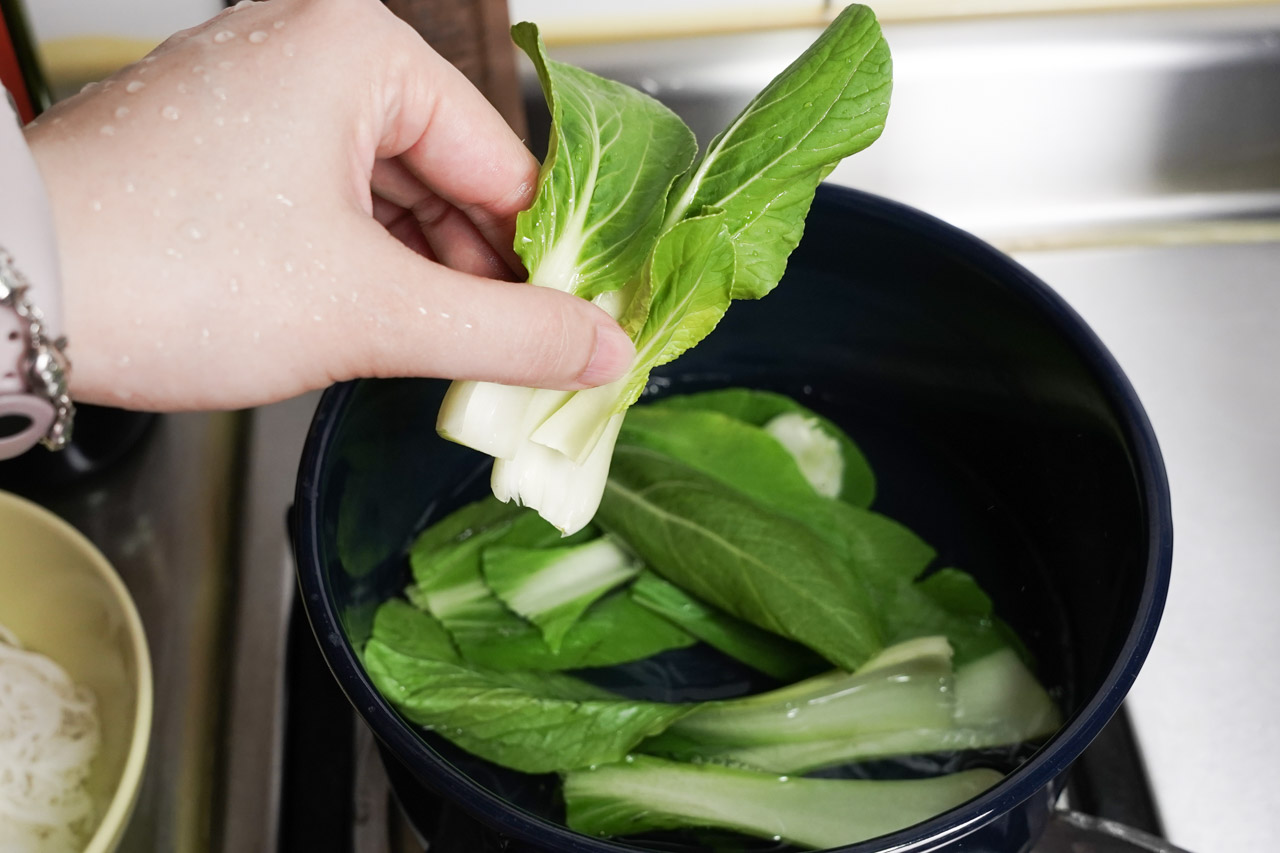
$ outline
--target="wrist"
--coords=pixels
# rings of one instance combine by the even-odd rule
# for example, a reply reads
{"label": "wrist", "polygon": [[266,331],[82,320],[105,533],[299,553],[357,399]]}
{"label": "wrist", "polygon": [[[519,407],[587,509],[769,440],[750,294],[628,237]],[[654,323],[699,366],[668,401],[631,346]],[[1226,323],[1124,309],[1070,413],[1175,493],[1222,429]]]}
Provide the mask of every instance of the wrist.
{"label": "wrist", "polygon": [[38,441],[53,450],[61,449],[70,438],[74,408],[67,391],[68,362],[65,356],[65,338],[52,338],[43,312],[31,301],[29,283],[6,250],[0,246],[0,315],[0,356],[0,422],[6,426],[0,430],[0,459],[20,454]]}

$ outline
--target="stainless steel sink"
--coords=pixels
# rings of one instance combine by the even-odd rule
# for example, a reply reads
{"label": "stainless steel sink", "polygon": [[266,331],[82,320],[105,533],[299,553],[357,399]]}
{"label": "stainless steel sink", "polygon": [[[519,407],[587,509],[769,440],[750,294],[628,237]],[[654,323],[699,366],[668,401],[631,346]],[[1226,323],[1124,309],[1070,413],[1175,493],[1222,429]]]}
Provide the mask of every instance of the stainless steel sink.
{"label": "stainless steel sink", "polygon": [[[895,96],[886,133],[876,145],[836,171],[831,179],[906,202],[981,235],[1013,253],[1074,303],[1118,356],[1148,408],[1169,463],[1178,528],[1173,587],[1162,632],[1132,694],[1131,709],[1172,841],[1195,851],[1270,851],[1280,834],[1280,812],[1270,804],[1270,773],[1280,760],[1280,687],[1269,677],[1280,637],[1271,602],[1279,599],[1280,455],[1273,438],[1280,433],[1280,21],[1280,3],[1225,8],[898,24],[885,29],[895,56]],[[281,622],[290,589],[282,520],[312,399],[261,409],[253,418],[231,680],[217,850],[271,850],[279,753]],[[644,88],[680,112],[705,142],[814,37],[813,30],[551,46],[552,56]],[[534,79],[525,73],[530,102],[541,103]]]}

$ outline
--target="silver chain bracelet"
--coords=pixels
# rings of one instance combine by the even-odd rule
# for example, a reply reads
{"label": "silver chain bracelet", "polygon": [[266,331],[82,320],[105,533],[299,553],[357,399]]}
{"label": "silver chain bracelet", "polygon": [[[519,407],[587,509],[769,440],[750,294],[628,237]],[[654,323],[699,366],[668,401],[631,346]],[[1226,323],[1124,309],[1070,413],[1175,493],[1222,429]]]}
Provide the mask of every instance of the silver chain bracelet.
{"label": "silver chain bracelet", "polygon": [[67,385],[70,363],[65,355],[66,337],[50,340],[47,335],[43,313],[25,297],[31,285],[16,267],[10,254],[0,247],[0,306],[13,310],[26,328],[26,354],[21,368],[26,371],[30,393],[47,399],[55,411],[54,421],[40,443],[52,450],[61,450],[70,440],[75,409],[68,392]]}

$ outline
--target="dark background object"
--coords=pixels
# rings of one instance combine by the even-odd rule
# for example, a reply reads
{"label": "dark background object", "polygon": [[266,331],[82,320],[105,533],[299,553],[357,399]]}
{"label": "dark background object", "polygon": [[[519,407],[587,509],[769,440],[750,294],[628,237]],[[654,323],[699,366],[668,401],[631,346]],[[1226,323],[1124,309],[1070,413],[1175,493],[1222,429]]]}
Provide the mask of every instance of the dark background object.
{"label": "dark background object", "polygon": [[17,457],[0,462],[0,489],[38,498],[80,483],[122,461],[144,438],[159,415],[90,405],[77,405],[71,441],[62,451],[52,452],[39,445]]}
{"label": "dark background object", "polygon": [[[970,570],[992,594],[997,610],[1027,641],[1067,712],[1065,728],[1006,781],[960,809],[885,838],[845,850],[1027,850],[1042,831],[1067,769],[1115,712],[1151,644],[1167,588],[1172,539],[1167,485],[1154,437],[1133,391],[1099,341],[1055,294],[1003,255],[944,223],[883,199],[827,186],[820,191],[804,238],[779,289],[761,303],[736,303],[714,335],[654,377],[654,394],[736,384],[788,392],[850,429],[881,476],[877,509],[904,522],[937,547],[941,561]],[[304,605],[327,661],[362,717],[422,786],[443,794],[488,825],[536,849],[596,851],[635,849],[567,833],[546,801],[530,796],[527,781],[456,751],[406,725],[373,689],[355,657],[379,601],[399,593],[406,581],[405,549],[417,531],[450,508],[484,493],[484,467],[473,452],[432,437],[433,424],[445,383],[421,380],[351,382],[331,389],[321,402],[303,458],[296,495],[299,575]]]}

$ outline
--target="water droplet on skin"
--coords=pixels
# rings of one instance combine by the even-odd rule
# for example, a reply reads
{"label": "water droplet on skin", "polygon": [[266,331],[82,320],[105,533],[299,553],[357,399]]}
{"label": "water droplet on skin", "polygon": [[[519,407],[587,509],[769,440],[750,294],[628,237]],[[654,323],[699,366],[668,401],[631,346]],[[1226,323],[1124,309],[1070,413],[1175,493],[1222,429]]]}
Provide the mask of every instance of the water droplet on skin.
{"label": "water droplet on skin", "polygon": [[186,94],[190,91],[188,86],[183,83],[179,83],[176,88],[179,94]]}
{"label": "water droplet on skin", "polygon": [[280,203],[288,207],[294,207],[294,202],[282,194],[276,194],[275,199]]}
{"label": "water droplet on skin", "polygon": [[237,277],[232,277],[229,281],[228,285],[230,292],[234,293],[238,293],[240,289],[240,283]]}
{"label": "water droplet on skin", "polygon": [[251,43],[260,44],[264,42],[268,39],[269,35],[266,31],[258,30],[252,32],[248,37],[248,39]]}
{"label": "water droplet on skin", "polygon": [[205,71],[205,67],[202,65],[197,65],[192,67],[191,72],[194,74],[201,74]]}
{"label": "water droplet on skin", "polygon": [[207,235],[207,230],[201,223],[193,220],[183,223],[180,227],[180,232],[187,238],[193,241],[199,241],[204,239]]}
{"label": "water droplet on skin", "polygon": [[221,30],[213,36],[213,41],[220,44],[231,40],[235,38],[235,32],[228,30]]}
{"label": "water droplet on skin", "polygon": [[227,93],[225,89],[226,88],[219,87],[212,89],[212,95],[217,99],[221,101],[227,101]]}
{"label": "water droplet on skin", "polygon": [[283,47],[282,52],[285,57],[292,57],[296,55],[296,46],[292,43],[286,43]]}
{"label": "water droplet on skin", "polygon": [[247,124],[251,122],[251,114],[247,111],[241,114],[240,120],[242,123]]}
{"label": "water droplet on skin", "polygon": [[323,320],[322,316],[317,314],[314,314],[312,318],[314,322],[322,322]]}
{"label": "water droplet on skin", "polygon": [[214,119],[214,125],[220,127],[225,125],[225,119],[221,116],[216,116]]}
{"label": "water droplet on skin", "polygon": [[92,81],[85,84],[80,90],[80,94],[86,94],[99,87],[99,83],[96,81]]}
{"label": "water droplet on skin", "polygon": [[260,332],[255,330],[252,334],[252,339],[255,344],[260,342]]}
{"label": "water droplet on skin", "polygon": [[121,356],[118,360],[118,367],[124,368],[130,366],[131,360],[129,356],[125,355],[126,356]]}
{"label": "water droplet on skin", "polygon": [[136,93],[143,89],[146,84],[139,80],[133,80],[128,83],[125,88],[126,92],[131,94]]}
{"label": "water droplet on skin", "polygon": [[163,108],[161,114],[166,120],[176,120],[180,117],[180,113],[178,109],[170,105]]}
{"label": "water droplet on skin", "polygon": [[223,194],[219,191],[214,191],[213,197],[215,201],[220,201],[224,198]]}
{"label": "water droplet on skin", "polygon": [[102,210],[102,205],[101,201],[97,200],[93,200],[90,206],[93,211],[97,212]]}
{"label": "water droplet on skin", "polygon": [[285,20],[278,20],[273,23],[273,28],[277,30],[283,29],[285,25]]}
{"label": "water droplet on skin", "polygon": [[283,268],[286,273],[293,273],[295,270],[295,266],[292,261],[287,261],[283,264]]}
{"label": "water droplet on skin", "polygon": [[229,60],[224,60],[219,62],[218,67],[222,70],[229,70],[234,67],[234,63]]}
{"label": "water droplet on skin", "polygon": [[133,182],[130,181],[125,184],[125,193],[131,193],[135,192],[136,188]]}
{"label": "water droplet on skin", "polygon": [[193,137],[193,143],[197,145],[203,144],[203,140],[202,136],[197,135]]}
{"label": "water droplet on skin", "polygon": [[423,307],[422,306],[418,306],[418,310],[420,314],[425,315],[427,314],[427,310]]}
{"label": "water droplet on skin", "polygon": [[115,114],[116,119],[123,119],[130,113],[130,109],[126,106],[121,106],[116,109]]}
{"label": "water droplet on skin", "polygon": [[153,64],[156,60],[156,56],[147,55],[142,61],[146,64]]}
{"label": "water droplet on skin", "polygon": [[210,331],[206,328],[201,329],[201,345],[208,345],[210,340]]}
{"label": "water droplet on skin", "polygon": [[450,314],[445,312],[441,312],[440,316],[444,319],[450,319],[451,315]]}
{"label": "water droplet on skin", "polygon": [[464,324],[464,328],[468,329],[472,329],[473,328],[473,324],[469,323],[465,323],[467,324]]}
{"label": "water droplet on skin", "polygon": [[176,198],[178,194],[177,189],[172,187],[168,189],[167,194],[170,198]]}
{"label": "water droplet on skin", "polygon": [[183,257],[182,253],[177,250],[173,248],[169,248],[164,251],[166,255],[175,259],[180,259]]}
{"label": "water droplet on skin", "polygon": [[115,128],[111,125],[103,125],[100,129],[100,134],[104,136],[112,136],[115,132]]}

